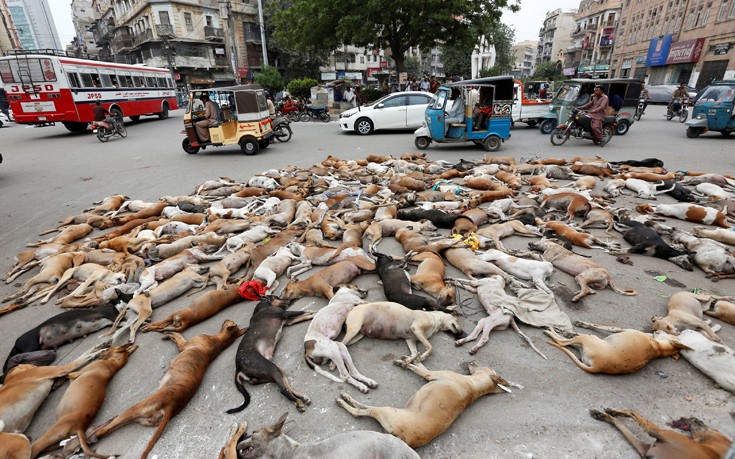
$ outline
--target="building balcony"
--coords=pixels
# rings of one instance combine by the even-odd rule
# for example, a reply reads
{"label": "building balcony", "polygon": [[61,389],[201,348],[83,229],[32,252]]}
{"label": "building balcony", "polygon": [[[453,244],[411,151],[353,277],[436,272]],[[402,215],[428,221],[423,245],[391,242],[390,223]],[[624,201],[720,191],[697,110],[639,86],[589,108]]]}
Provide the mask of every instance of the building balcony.
{"label": "building balcony", "polygon": [[133,39],[133,45],[137,47],[146,42],[154,40],[153,39],[153,34],[151,29],[146,29],[146,31],[140,34],[136,35]]}
{"label": "building balcony", "polygon": [[216,28],[208,26],[205,26],[204,29],[205,38],[208,40],[219,41],[224,41],[224,30],[221,28]]}
{"label": "building balcony", "polygon": [[163,24],[159,25],[156,25],[156,35],[160,38],[170,38],[175,36],[173,26],[169,24]]}
{"label": "building balcony", "polygon": [[120,35],[112,40],[112,45],[115,49],[115,50],[119,51],[127,49],[132,49],[134,45],[133,42],[133,36],[126,34],[122,34],[124,35]]}
{"label": "building balcony", "polygon": [[576,44],[566,48],[567,52],[572,53],[582,50],[582,45],[580,44]]}
{"label": "building balcony", "polygon": [[225,68],[223,67],[228,67],[230,64],[226,56],[215,56],[214,61],[216,67],[220,67]]}
{"label": "building balcony", "polygon": [[585,29],[580,26],[579,26],[574,30],[570,33],[571,38],[572,37],[577,37],[582,35],[585,33]]}
{"label": "building balcony", "polygon": [[596,31],[598,28],[598,24],[594,23],[590,23],[585,26],[585,31]]}

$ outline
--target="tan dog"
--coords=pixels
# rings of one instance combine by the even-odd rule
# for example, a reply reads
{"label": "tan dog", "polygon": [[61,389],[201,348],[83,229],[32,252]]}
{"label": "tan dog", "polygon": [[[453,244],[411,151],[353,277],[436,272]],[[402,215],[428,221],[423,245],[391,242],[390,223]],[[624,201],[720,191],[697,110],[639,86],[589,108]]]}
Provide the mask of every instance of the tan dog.
{"label": "tan dog", "polygon": [[399,229],[410,227],[420,232],[429,231],[436,231],[437,228],[428,220],[423,220],[419,222],[408,221],[396,219],[386,219],[381,221],[377,221],[370,225],[365,231],[364,236],[368,243],[368,248],[370,252],[376,251],[378,245],[383,237],[394,236]]}
{"label": "tan dog", "polygon": [[0,422],[0,458],[9,459],[31,459],[31,445],[29,440],[25,435],[16,433],[3,433],[4,423],[1,419]]}
{"label": "tan dog", "polygon": [[590,249],[597,247],[608,247],[608,244],[596,238],[591,234],[578,231],[570,226],[558,221],[541,222],[543,221],[537,219],[537,225],[542,226],[552,231],[557,235],[567,240],[574,245]]}
{"label": "tan dog", "polygon": [[[403,358],[405,362],[424,361],[431,353],[433,349],[428,339],[439,331],[449,331],[455,335],[461,335],[462,331],[458,319],[450,314],[438,311],[432,311],[412,310],[400,304],[391,302],[376,302],[358,305],[350,311],[345,321],[346,332],[341,342],[346,345],[354,344],[365,336],[374,338],[391,340],[404,339],[409,347],[410,355]],[[426,350],[420,355],[417,348],[417,341],[421,342]]]}
{"label": "tan dog", "polygon": [[613,235],[609,232],[613,229],[614,220],[611,213],[609,211],[597,204],[591,202],[591,209],[585,216],[585,221],[580,224],[579,228],[583,229],[601,223],[606,227],[605,233],[611,236]]}
{"label": "tan dog", "polygon": [[238,294],[238,285],[232,284],[219,289],[215,289],[206,293],[195,300],[187,307],[181,310],[175,312],[162,320],[141,326],[143,332],[155,331],[159,332],[168,331],[180,332],[189,328],[215,315],[227,307],[240,303],[245,300]]}
{"label": "tan dog", "polygon": [[653,316],[651,319],[653,323],[652,328],[654,332],[659,330],[670,334],[677,335],[684,329],[699,329],[711,339],[716,342],[721,343],[722,341],[703,318],[703,311],[708,309],[713,300],[710,295],[701,295],[688,292],[678,292],[671,296],[667,305],[669,314],[665,317],[659,317]]}
{"label": "tan dog", "polygon": [[295,278],[290,281],[284,289],[282,297],[287,300],[294,300],[308,296],[323,296],[330,300],[334,295],[334,288],[342,284],[348,283],[364,271],[375,271],[375,264],[371,261],[359,256],[354,256],[330,266],[314,274],[307,279],[301,280]]}
{"label": "tan dog", "polygon": [[529,247],[533,250],[538,250],[543,251],[542,255],[543,259],[552,263],[556,268],[573,276],[580,287],[580,291],[572,298],[572,302],[575,302],[587,295],[596,293],[591,288],[602,289],[609,287],[617,293],[625,295],[637,295],[636,291],[631,289],[621,290],[615,285],[609,272],[601,266],[587,258],[583,257],[572,252],[549,240],[542,239],[541,241],[536,241],[529,243]]}
{"label": "tan dog", "polygon": [[386,432],[393,434],[414,448],[424,446],[446,431],[468,406],[484,395],[511,392],[508,388],[511,384],[499,376],[489,367],[480,367],[474,362],[469,363],[469,376],[449,371],[431,371],[422,366],[407,364],[397,361],[398,365],[407,368],[425,379],[428,383],[421,387],[409,400],[404,408],[386,407],[373,407],[361,404],[346,393],[341,393],[337,403],[354,417],[367,416],[376,419]]}
{"label": "tan dog", "polygon": [[162,434],[170,420],[185,408],[197,391],[209,365],[221,352],[232,344],[236,338],[243,335],[246,329],[239,329],[234,322],[227,320],[216,335],[201,334],[187,341],[183,336],[177,333],[167,333],[163,336],[174,341],[180,352],[173,360],[166,371],[157,391],[135,405],[96,428],[89,437],[89,441],[93,442],[132,422],[137,422],[143,425],[158,427],[142,455],[143,458],[147,457]]}
{"label": "tan dog", "polygon": [[[715,317],[723,321],[732,325],[735,325],[735,304],[730,301],[720,300],[714,302],[710,307],[710,309],[705,310],[704,313],[710,316]],[[731,300],[734,298],[730,297],[728,298]]]}
{"label": "tan dog", "polygon": [[691,229],[691,234],[697,237],[704,237],[712,239],[716,241],[724,243],[730,245],[735,246],[735,232],[728,228],[716,228],[712,229],[704,227],[695,227]]}
{"label": "tan dog", "polygon": [[455,293],[454,288],[446,285],[444,281],[445,271],[445,266],[442,258],[431,252],[425,252],[414,255],[410,260],[420,263],[415,275],[409,277],[413,287],[421,290],[436,298],[440,305],[449,305],[454,303],[455,297]]}
{"label": "tan dog", "polygon": [[5,302],[15,299],[17,303],[24,304],[25,300],[33,296],[39,289],[39,284],[50,284],[55,285],[67,270],[80,265],[84,262],[85,257],[83,253],[79,252],[69,252],[51,256],[45,259],[41,263],[41,268],[40,272],[28,280],[19,291],[1,300]]}
{"label": "tan dog", "polygon": [[503,186],[496,190],[488,191],[474,192],[470,194],[471,198],[470,203],[469,202],[470,207],[475,207],[483,203],[497,200],[505,198],[514,196],[515,192],[510,188]]}
{"label": "tan dog", "polygon": [[[662,429],[633,410],[620,410],[607,408],[603,412],[596,410],[590,410],[592,417],[597,420],[609,423],[618,429],[643,459],[697,458],[706,459],[718,459],[725,456],[732,442],[719,431],[707,427],[703,422],[696,418],[686,418],[686,429],[691,433],[691,437],[671,430]],[[621,421],[616,418],[621,416],[630,417],[641,427],[646,434],[655,439],[654,443],[650,443],[639,440],[633,432]]]}
{"label": "tan dog", "polygon": [[96,207],[85,209],[85,212],[88,212],[97,214],[101,214],[118,210],[125,201],[129,199],[129,197],[122,195],[113,195],[103,199],[101,202],[95,202]]}
{"label": "tan dog", "polygon": [[5,423],[4,432],[25,432],[36,412],[49,395],[56,381],[81,368],[95,358],[101,351],[93,349],[75,360],[63,366],[46,366],[38,367],[27,364],[21,364],[8,371],[3,384],[0,388],[0,419]]}
{"label": "tan dog", "polygon": [[521,177],[513,173],[502,171],[497,172],[495,175],[496,178],[507,185],[507,186],[513,190],[519,190],[522,186],[522,182]]}
{"label": "tan dog", "polygon": [[477,235],[491,240],[495,248],[504,251],[508,251],[501,242],[501,239],[513,235],[533,237],[542,237],[541,233],[527,227],[521,222],[517,220],[510,220],[505,222],[491,225],[482,228],[475,233]]}
{"label": "tan dog", "polygon": [[[656,358],[672,356],[678,356],[681,349],[689,349],[684,345],[678,342],[674,336],[661,333],[657,334],[647,334],[637,330],[601,326],[575,321],[575,325],[609,332],[613,333],[603,339],[593,335],[581,334],[569,339],[565,339],[551,330],[544,331],[553,341],[546,342],[566,353],[578,367],[590,373],[619,374],[628,374],[636,372]],[[580,350],[579,358],[565,346],[579,346]]]}
{"label": "tan dog", "polygon": [[84,453],[90,456],[104,458],[109,457],[97,455],[89,448],[84,431],[92,422],[105,398],[108,384],[117,372],[121,368],[127,363],[129,355],[135,351],[138,347],[127,344],[122,346],[113,347],[103,352],[99,360],[88,365],[79,371],[71,373],[67,376],[72,381],[57,407],[57,421],[40,437],[33,443],[31,457],[35,458],[40,454],[73,434],[77,436]]}
{"label": "tan dog", "polygon": [[577,213],[584,212],[585,214],[589,212],[591,207],[589,201],[582,195],[575,193],[561,192],[544,197],[540,208],[552,207],[553,208],[561,208],[566,209],[568,217],[568,221],[572,221]]}
{"label": "tan dog", "polygon": [[38,247],[45,244],[69,244],[83,238],[93,231],[94,228],[90,225],[86,223],[80,223],[82,224],[72,225],[65,228],[55,237],[45,240],[40,240],[35,243],[30,243],[26,245],[29,247]]}

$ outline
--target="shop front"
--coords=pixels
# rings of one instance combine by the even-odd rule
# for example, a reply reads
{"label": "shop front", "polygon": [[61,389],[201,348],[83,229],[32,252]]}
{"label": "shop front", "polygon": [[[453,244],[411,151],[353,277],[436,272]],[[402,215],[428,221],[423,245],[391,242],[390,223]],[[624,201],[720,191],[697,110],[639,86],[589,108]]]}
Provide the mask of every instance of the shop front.
{"label": "shop front", "polygon": [[702,54],[705,38],[697,38],[697,39],[682,41],[671,44],[666,63],[670,70],[670,74],[668,82],[675,84],[682,83],[689,84],[696,64],[699,60]]}

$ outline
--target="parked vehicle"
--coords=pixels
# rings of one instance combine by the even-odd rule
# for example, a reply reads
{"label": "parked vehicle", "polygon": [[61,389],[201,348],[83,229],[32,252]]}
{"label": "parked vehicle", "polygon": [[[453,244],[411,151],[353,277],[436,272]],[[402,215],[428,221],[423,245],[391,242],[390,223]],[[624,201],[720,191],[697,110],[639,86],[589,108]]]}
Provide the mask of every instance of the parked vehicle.
{"label": "parked vehicle", "polygon": [[[680,123],[684,123],[687,120],[689,112],[689,99],[685,98],[679,98],[675,101],[670,102],[667,108],[666,117],[667,120],[671,120],[675,117],[678,117]],[[673,108],[675,104],[679,105],[678,109]]]}
{"label": "parked vehicle", "polygon": [[280,102],[277,109],[282,115],[288,118],[291,122],[295,122],[299,121],[304,117],[308,120],[308,113],[306,113],[304,109],[304,105],[299,103],[295,103],[287,105]]}
{"label": "parked vehicle", "polygon": [[287,142],[291,139],[292,135],[292,130],[290,126],[291,121],[287,118],[283,116],[277,116],[272,122],[273,135],[277,141],[282,142]]}
{"label": "parked vehicle", "polygon": [[[182,142],[183,149],[190,154],[196,154],[201,149],[205,149],[209,146],[239,145],[243,153],[247,155],[254,155],[261,149],[267,148],[273,135],[272,126],[266,99],[265,91],[258,85],[241,85],[207,90],[191,90],[189,97],[190,103],[184,118],[185,130],[181,132],[186,135]],[[200,98],[205,93],[209,95],[210,99],[217,106],[218,121],[208,128],[210,137],[209,141],[202,141],[197,135],[195,123],[204,117],[205,109],[204,104]]]}
{"label": "parked vehicle", "polygon": [[345,110],[339,117],[340,129],[344,131],[354,131],[361,135],[368,135],[377,130],[386,129],[416,129],[422,125],[426,108],[435,101],[435,96],[431,93],[416,91],[406,91],[387,95],[371,104]]}
{"label": "parked vehicle", "polygon": [[301,118],[302,121],[306,121],[307,119],[316,120],[320,120],[324,122],[330,122],[331,118],[328,107],[324,106],[311,106],[307,105],[305,108],[309,118],[305,119],[302,115]]}
{"label": "parked vehicle", "polygon": [[[512,76],[498,76],[450,83],[442,86],[437,90],[436,99],[433,104],[426,108],[424,125],[415,131],[415,146],[421,150],[427,149],[432,142],[443,143],[451,143],[472,142],[483,147],[488,151],[497,151],[505,140],[509,139],[512,113],[514,80]],[[460,90],[464,103],[464,123],[449,124],[448,131],[445,123],[446,112],[450,106],[450,96],[452,89]],[[469,90],[469,86],[479,88],[479,100],[474,100]]]}
{"label": "parked vehicle", "polygon": [[97,122],[91,123],[94,127],[93,131],[101,142],[107,142],[112,137],[116,135],[122,138],[127,137],[127,132],[125,126],[114,117],[110,116],[105,122],[112,125],[111,128]]}
{"label": "parked vehicle", "polygon": [[[528,82],[524,84],[519,80],[515,80],[514,85],[514,91],[512,115],[512,122],[523,122],[533,127],[543,120],[549,110],[550,98],[542,99],[537,97],[539,89],[543,85],[550,85],[550,83],[542,82]],[[527,92],[528,89],[538,92],[533,93]],[[552,89],[546,89],[550,95]]]}
{"label": "parked vehicle", "polygon": [[[576,108],[572,108],[569,112],[567,121],[557,126],[550,136],[550,140],[553,145],[558,146],[564,144],[571,136],[578,140],[594,140],[593,134],[591,128],[591,119],[586,113]],[[603,124],[602,131],[602,139],[601,144],[605,145],[612,139],[615,128],[615,116],[607,116]]]}
{"label": "parked vehicle", "polygon": [[735,129],[735,80],[713,81],[710,86],[704,89],[693,107],[691,118],[685,123],[687,127],[686,135],[690,138],[695,138],[708,131],[718,131],[725,136],[729,136]]}
{"label": "parked vehicle", "polygon": [[546,134],[550,134],[561,120],[567,120],[570,110],[587,102],[591,96],[594,86],[601,85],[609,99],[618,94],[623,100],[623,105],[617,113],[616,118],[616,135],[626,135],[634,121],[634,114],[640,98],[641,82],[636,79],[574,79],[563,81],[549,107],[549,111],[544,120],[539,126],[540,132]]}
{"label": "parked vehicle", "polygon": [[[649,104],[669,104],[672,99],[674,91],[680,86],[677,84],[664,84],[662,85],[654,85],[648,86],[649,93],[650,95]],[[698,92],[696,88],[686,86],[689,94],[692,99],[696,96]]]}

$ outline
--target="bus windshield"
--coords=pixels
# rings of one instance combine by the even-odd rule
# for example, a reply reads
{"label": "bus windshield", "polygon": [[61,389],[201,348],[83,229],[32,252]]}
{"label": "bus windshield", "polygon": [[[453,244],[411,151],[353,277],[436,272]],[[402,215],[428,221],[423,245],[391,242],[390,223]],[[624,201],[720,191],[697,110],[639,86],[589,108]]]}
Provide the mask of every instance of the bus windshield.
{"label": "bus windshield", "polygon": [[17,59],[0,61],[0,75],[4,83],[8,83],[53,82],[57,80],[51,59],[43,58],[29,58],[25,59]]}

